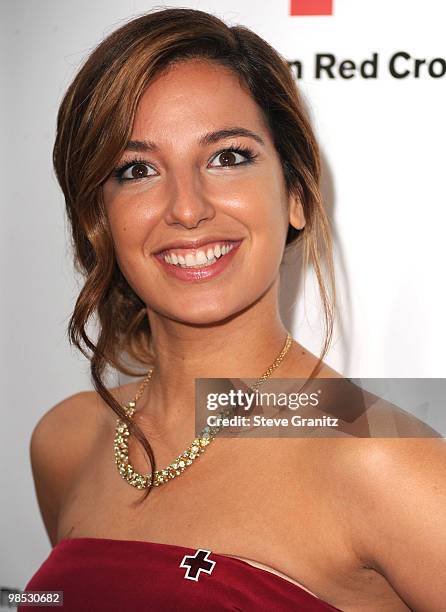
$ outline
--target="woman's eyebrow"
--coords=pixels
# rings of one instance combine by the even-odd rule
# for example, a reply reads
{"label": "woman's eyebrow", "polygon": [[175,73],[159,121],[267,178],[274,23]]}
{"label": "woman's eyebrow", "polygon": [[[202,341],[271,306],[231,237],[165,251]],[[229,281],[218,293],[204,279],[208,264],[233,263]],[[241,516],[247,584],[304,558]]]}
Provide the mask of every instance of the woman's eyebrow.
{"label": "woman's eyebrow", "polygon": [[240,127],[232,127],[230,128],[226,128],[211,132],[206,134],[199,139],[199,144],[204,146],[205,145],[212,144],[218,141],[229,137],[240,136],[253,138],[255,140],[260,144],[264,146],[265,144],[262,138],[256,133],[246,128]]}
{"label": "woman's eyebrow", "polygon": [[[204,146],[215,143],[220,140],[231,137],[239,136],[252,138],[262,145],[265,146],[264,140],[256,133],[249,129],[241,127],[232,127],[210,132],[205,134],[198,139],[198,143],[200,146]],[[125,150],[136,152],[141,152],[156,151],[160,149],[153,141],[130,140],[126,145]]]}

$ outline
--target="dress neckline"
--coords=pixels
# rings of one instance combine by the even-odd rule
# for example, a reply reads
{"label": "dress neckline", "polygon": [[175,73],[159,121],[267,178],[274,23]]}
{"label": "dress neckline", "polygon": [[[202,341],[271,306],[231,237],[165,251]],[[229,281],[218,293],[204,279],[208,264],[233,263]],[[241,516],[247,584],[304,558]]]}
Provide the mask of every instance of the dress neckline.
{"label": "dress neckline", "polygon": [[[211,554],[215,557],[227,559],[237,562],[261,572],[272,575],[280,581],[297,589],[305,591],[308,595],[314,598],[320,602],[326,603],[308,588],[288,577],[284,574],[266,566],[260,567],[252,563],[259,563],[259,562],[238,557],[228,555],[211,551]],[[128,544],[145,545],[151,547],[167,547],[173,549],[177,549],[182,551],[193,552],[198,549],[185,546],[167,543],[163,543],[140,540],[133,540],[84,536],[71,538],[67,537],[60,540],[53,548],[53,550],[62,545],[65,545],[70,542],[80,542],[84,541],[101,542],[114,542],[122,544]]]}

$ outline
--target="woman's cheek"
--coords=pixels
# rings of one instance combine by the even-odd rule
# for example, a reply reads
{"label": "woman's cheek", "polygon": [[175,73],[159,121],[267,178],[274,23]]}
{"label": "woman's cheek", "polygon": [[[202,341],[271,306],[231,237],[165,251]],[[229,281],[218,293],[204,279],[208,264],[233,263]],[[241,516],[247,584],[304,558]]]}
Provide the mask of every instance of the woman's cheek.
{"label": "woman's cheek", "polygon": [[122,198],[108,204],[107,211],[110,226],[114,242],[117,248],[128,248],[144,252],[144,247],[152,231],[156,226],[159,215],[155,207],[148,207],[146,203],[140,201],[138,198],[133,197],[131,198]]}

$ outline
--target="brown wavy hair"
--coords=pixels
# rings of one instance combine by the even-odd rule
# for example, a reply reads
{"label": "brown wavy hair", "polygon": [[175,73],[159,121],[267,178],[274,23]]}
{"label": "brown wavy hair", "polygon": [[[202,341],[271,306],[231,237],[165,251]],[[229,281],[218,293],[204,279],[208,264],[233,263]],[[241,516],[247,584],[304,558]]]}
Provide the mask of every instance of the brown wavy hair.
{"label": "brown wavy hair", "polygon": [[[232,70],[248,89],[264,116],[280,158],[287,190],[297,194],[302,202],[307,225],[300,231],[289,225],[286,241],[286,251],[292,245],[303,246],[303,273],[312,264],[316,274],[324,312],[325,339],[319,360],[312,374],[318,369],[331,343],[335,303],[335,285],[330,225],[323,205],[320,189],[320,159],[318,146],[308,117],[286,60],[264,40],[244,26],[229,26],[212,14],[188,8],[169,8],[150,12],[130,21],[112,33],[90,54],[66,92],[59,109],[53,158],[56,175],[64,194],[72,244],[75,268],[85,280],[68,325],[68,340],[89,359],[91,374],[95,389],[121,420],[125,421],[144,449],[151,465],[152,483],[157,466],[151,446],[141,430],[127,415],[102,381],[107,365],[129,376],[142,376],[128,362],[144,367],[144,373],[153,362],[146,305],[129,285],[118,266],[111,233],[103,202],[102,187],[122,154],[129,139],[138,102],[148,84],[173,62],[199,58],[209,60]],[[92,315],[97,318],[98,334],[96,342],[87,335],[86,326]],[[327,263],[329,290],[325,286],[322,264],[323,260]],[[151,490],[151,484],[140,501],[144,501]]]}

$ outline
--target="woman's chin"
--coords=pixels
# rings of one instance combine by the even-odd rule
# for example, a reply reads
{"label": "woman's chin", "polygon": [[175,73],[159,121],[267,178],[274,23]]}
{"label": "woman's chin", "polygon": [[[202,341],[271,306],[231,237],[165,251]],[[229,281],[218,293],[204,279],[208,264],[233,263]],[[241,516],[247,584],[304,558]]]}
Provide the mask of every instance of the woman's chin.
{"label": "woman's chin", "polygon": [[208,325],[219,324],[235,316],[248,305],[235,305],[232,309],[226,304],[224,308],[224,302],[220,301],[214,305],[209,303],[203,303],[201,307],[198,305],[184,307],[180,312],[177,309],[175,312],[165,313],[171,319],[193,326]]}

